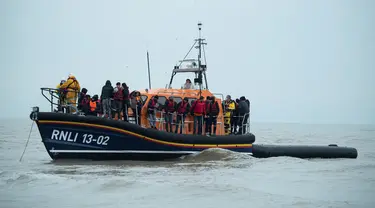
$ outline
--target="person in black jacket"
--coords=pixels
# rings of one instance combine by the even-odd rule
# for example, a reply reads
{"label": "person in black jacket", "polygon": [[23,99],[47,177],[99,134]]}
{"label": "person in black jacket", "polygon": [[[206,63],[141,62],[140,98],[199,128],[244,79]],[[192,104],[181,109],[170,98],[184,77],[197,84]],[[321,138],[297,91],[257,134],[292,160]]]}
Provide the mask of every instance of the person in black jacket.
{"label": "person in black jacket", "polygon": [[238,133],[240,134],[244,134],[246,130],[246,128],[244,132],[243,128],[245,128],[248,120],[249,114],[249,106],[247,102],[246,103],[246,98],[243,96],[242,95],[238,104],[239,124],[239,129]]}
{"label": "person in black jacket", "polygon": [[[209,114],[208,123],[207,121],[208,128],[208,132],[207,130],[208,135],[212,135],[211,134],[215,136],[216,135],[217,123],[217,118],[219,114],[220,109],[219,106],[218,102],[216,101],[214,96],[212,96],[211,99],[211,103],[209,105],[209,111],[208,109]],[[214,126],[213,131],[212,133],[212,125]]]}
{"label": "person in black jacket", "polygon": [[101,117],[105,117],[107,114],[109,119],[112,119],[111,105],[111,98],[113,98],[113,95],[114,89],[111,84],[110,80],[107,80],[105,85],[102,88],[102,92],[100,98],[102,103],[103,111],[103,116]]}
{"label": "person in black jacket", "polygon": [[122,110],[123,108],[123,117],[124,121],[128,121],[128,109],[130,106],[130,100],[129,89],[127,85],[125,84],[127,83],[122,83],[123,93],[123,105]]}

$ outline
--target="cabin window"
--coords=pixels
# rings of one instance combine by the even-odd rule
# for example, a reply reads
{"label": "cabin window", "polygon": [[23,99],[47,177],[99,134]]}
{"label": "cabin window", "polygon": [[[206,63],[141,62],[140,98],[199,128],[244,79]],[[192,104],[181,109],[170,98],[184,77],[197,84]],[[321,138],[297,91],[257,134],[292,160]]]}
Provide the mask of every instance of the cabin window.
{"label": "cabin window", "polygon": [[163,105],[164,106],[165,105],[166,97],[164,96],[159,96],[158,101],[159,105]]}
{"label": "cabin window", "polygon": [[188,98],[189,105],[191,106],[193,102],[194,100],[195,102],[196,98]]}
{"label": "cabin window", "polygon": [[148,96],[144,95],[141,95],[141,99],[142,103],[145,103],[147,100]]}
{"label": "cabin window", "polygon": [[177,104],[181,102],[182,100],[182,98],[180,97],[174,97],[173,99]]}

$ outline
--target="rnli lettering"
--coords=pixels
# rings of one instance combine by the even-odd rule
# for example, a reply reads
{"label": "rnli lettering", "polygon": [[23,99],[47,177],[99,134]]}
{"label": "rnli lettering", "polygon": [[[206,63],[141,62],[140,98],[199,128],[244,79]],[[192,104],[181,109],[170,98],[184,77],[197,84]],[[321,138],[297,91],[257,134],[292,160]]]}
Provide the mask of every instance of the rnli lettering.
{"label": "rnli lettering", "polygon": [[72,132],[66,131],[61,131],[54,129],[52,133],[51,139],[59,140],[63,141],[76,142],[78,135],[78,133],[75,133],[72,138]]}
{"label": "rnli lettering", "polygon": [[71,142],[75,142],[80,141],[85,144],[94,144],[96,143],[98,145],[108,145],[108,140],[109,142],[110,138],[109,136],[98,135],[100,136],[95,136],[91,134],[83,134],[81,137],[79,133],[75,133],[68,131],[58,130],[54,129],[52,132],[51,139],[53,140],[66,141]]}

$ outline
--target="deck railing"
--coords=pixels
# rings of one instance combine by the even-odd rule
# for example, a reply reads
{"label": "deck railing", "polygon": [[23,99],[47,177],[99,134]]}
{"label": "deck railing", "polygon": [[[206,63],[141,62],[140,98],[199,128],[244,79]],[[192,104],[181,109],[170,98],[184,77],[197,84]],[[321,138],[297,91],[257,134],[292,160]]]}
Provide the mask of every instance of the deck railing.
{"label": "deck railing", "polygon": [[[44,97],[48,100],[50,104],[51,112],[66,113],[71,114],[75,114],[83,116],[85,114],[77,108],[78,102],[67,104],[60,96],[60,90],[55,88],[41,88],[41,92]],[[233,116],[230,118],[238,118],[240,122],[235,126],[236,130],[241,130],[240,134],[244,134],[250,131],[250,114],[248,113],[242,116]],[[167,123],[165,119],[165,112],[158,109],[155,113],[155,121],[158,125],[158,130],[166,130],[166,125]],[[186,116],[179,125],[182,125],[182,130],[184,134],[188,133],[187,129],[189,125],[194,123],[194,120],[186,120],[187,116]],[[138,124],[137,115],[141,116],[136,107],[136,112],[133,112],[133,116],[128,116],[128,121],[131,123]],[[220,122],[220,120],[224,120],[222,116],[218,116],[217,120],[217,124],[218,134],[224,134],[222,133],[224,123]],[[173,112],[171,126],[177,129],[177,114]],[[202,133],[206,133],[205,131],[206,119],[202,119]],[[116,110],[111,103],[110,107],[114,113]],[[65,90],[65,92],[74,92],[78,94],[76,91],[70,90]],[[150,123],[150,119],[148,116],[147,119]],[[144,127],[147,125],[143,124],[141,125]],[[58,109],[54,109],[55,106]],[[194,118],[189,116],[190,118]],[[223,94],[216,94],[219,95]]]}
{"label": "deck railing", "polygon": [[[250,132],[250,124],[249,113],[246,114],[242,116],[232,116],[232,118],[238,118],[239,120],[235,126],[235,131],[239,134],[245,134]],[[171,114],[171,113],[167,113],[159,110],[155,110],[155,123],[159,125],[156,127],[160,130],[165,131],[166,129],[167,122],[165,118],[167,114]],[[182,125],[182,131],[185,135],[187,133],[186,129],[188,124],[194,123],[194,121],[184,119],[180,125]],[[171,128],[177,128],[177,113],[172,113],[172,114]],[[224,123],[217,121],[216,125],[218,130],[218,134],[221,135],[224,133],[222,132]],[[205,131],[207,122],[205,118],[202,121],[202,134],[203,134],[207,133]],[[223,116],[218,116],[216,120],[222,120]],[[150,117],[146,117],[149,122],[152,121]],[[178,114],[181,115],[183,114]],[[179,128],[178,131],[179,133]]]}

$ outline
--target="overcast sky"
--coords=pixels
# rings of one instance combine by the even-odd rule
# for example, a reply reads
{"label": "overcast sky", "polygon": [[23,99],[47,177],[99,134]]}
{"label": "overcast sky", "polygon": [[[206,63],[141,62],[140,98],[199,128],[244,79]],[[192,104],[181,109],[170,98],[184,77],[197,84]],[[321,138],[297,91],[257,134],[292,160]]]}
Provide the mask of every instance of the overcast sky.
{"label": "overcast sky", "polygon": [[[146,50],[150,52],[152,87],[164,87],[169,81],[173,66],[184,57],[197,35],[197,21],[203,22],[202,34],[207,41],[206,51],[209,90],[238,97],[244,95],[252,101],[252,121],[273,122],[330,123],[375,123],[375,1],[319,0],[309,1],[295,0],[275,1],[263,0],[223,1],[219,0],[199,1],[192,0],[176,1],[137,0],[133,1],[106,1],[66,0],[62,1],[38,0],[31,1],[1,0],[0,5],[0,65],[2,76],[0,95],[2,99],[0,117],[28,117],[32,106],[37,105],[48,112],[50,106],[40,93],[40,87],[55,87],[62,77],[74,72],[82,87],[87,87],[90,95],[99,94],[106,80],[126,82],[132,90],[148,88]],[[180,87],[188,75],[180,75],[173,86]]]}

